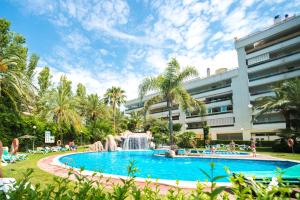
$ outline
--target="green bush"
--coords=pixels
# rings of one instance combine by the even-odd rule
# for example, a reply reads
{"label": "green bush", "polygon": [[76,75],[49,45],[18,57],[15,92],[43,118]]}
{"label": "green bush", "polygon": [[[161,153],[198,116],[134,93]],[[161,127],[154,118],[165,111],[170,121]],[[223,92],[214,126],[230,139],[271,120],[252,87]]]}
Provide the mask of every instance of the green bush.
{"label": "green bush", "polygon": [[[275,142],[274,143],[272,147],[272,150],[275,152],[284,152],[291,153],[292,151],[290,147],[288,146],[287,142],[283,139]],[[293,148],[295,153],[300,153],[300,143],[295,143]]]}
{"label": "green bush", "polygon": [[176,142],[179,147],[184,148],[194,148],[196,144],[195,143],[195,138],[196,136],[195,132],[189,131],[185,131],[187,132],[184,132],[180,134],[176,135]]}
{"label": "green bush", "polygon": [[[90,179],[80,173],[70,170],[69,177],[72,177],[76,179],[76,185],[68,178],[54,177],[54,185],[48,185],[42,188],[40,183],[33,187],[30,183],[30,177],[33,171],[30,169],[25,173],[23,178],[16,183],[13,190],[11,190],[6,194],[0,193],[0,199],[29,200],[42,200],[40,199],[55,200],[59,199],[62,200],[95,200],[99,199],[108,200],[149,200],[186,200],[210,200],[223,199],[227,200],[232,198],[229,198],[229,192],[234,197],[238,199],[281,199],[300,198],[299,193],[293,196],[292,195],[292,187],[289,185],[285,185],[281,180],[280,175],[278,178],[279,182],[278,186],[269,187],[267,184],[245,181],[245,179],[240,173],[230,177],[232,187],[228,188],[221,186],[217,186],[216,182],[220,179],[225,178],[222,176],[214,176],[214,163],[211,163],[211,168],[209,172],[199,169],[206,177],[209,182],[209,186],[205,186],[199,182],[196,189],[189,192],[185,192],[180,188],[176,186],[170,188],[165,195],[162,195],[157,182],[153,183],[146,181],[145,186],[137,186],[135,180],[135,175],[138,170],[135,166],[134,162],[131,162],[128,168],[128,179],[121,179],[121,183],[111,183],[110,180],[104,180],[102,176],[96,176],[96,172]],[[108,184],[112,188],[106,188]],[[228,169],[228,174],[230,173]]]}

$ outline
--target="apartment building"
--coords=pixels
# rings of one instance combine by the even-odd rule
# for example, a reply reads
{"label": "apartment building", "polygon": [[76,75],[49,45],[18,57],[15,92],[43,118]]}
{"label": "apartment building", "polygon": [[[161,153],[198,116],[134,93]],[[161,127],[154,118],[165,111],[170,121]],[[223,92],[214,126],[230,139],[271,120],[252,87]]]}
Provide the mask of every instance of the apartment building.
{"label": "apartment building", "polygon": [[[238,68],[230,70],[221,67],[214,75],[211,76],[208,69],[207,77],[202,79],[198,78],[186,82],[185,86],[189,93],[195,98],[205,102],[208,113],[204,116],[200,116],[196,113],[183,112],[178,106],[173,106],[173,122],[182,124],[182,130],[191,130],[203,136],[202,124],[206,120],[210,128],[210,134],[212,139],[219,139],[250,140],[251,137],[264,140],[273,140],[277,138],[276,133],[278,129],[285,128],[285,123],[284,118],[280,113],[276,112],[266,114],[256,119],[253,118],[255,112],[252,105],[254,100],[259,97],[274,95],[272,88],[278,82],[300,76],[300,16],[287,17],[281,19],[277,16],[274,21],[274,24],[266,29],[235,40],[235,46],[238,57]],[[165,119],[168,117],[166,102],[161,102],[150,107],[149,114],[154,117]],[[142,109],[144,103],[137,99],[133,99],[126,103],[126,114]],[[148,96],[144,99],[146,100],[151,96]]]}

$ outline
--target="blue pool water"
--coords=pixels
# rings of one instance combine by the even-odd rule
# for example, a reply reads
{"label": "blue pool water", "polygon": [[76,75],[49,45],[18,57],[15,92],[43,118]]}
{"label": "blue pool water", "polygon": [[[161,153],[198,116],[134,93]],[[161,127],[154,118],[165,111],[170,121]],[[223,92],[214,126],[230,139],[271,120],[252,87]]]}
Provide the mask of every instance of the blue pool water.
{"label": "blue pool water", "polygon": [[[156,178],[168,180],[201,181],[205,181],[208,179],[201,173],[200,168],[210,173],[210,163],[214,161],[215,165],[214,176],[222,175],[226,175],[224,168],[225,167],[229,168],[231,172],[254,171],[274,171],[278,168],[284,169],[292,166],[298,163],[286,161],[273,161],[251,160],[236,159],[212,158],[170,158],[155,156],[153,155],[153,151],[120,151],[118,152],[98,152],[73,154],[61,157],[59,160],[60,162],[76,168],[81,168],[82,166],[85,170],[98,171],[103,173],[127,176],[127,168],[130,161],[134,160],[139,171],[136,175],[143,178]],[[224,182],[228,182],[228,177],[219,181]]]}

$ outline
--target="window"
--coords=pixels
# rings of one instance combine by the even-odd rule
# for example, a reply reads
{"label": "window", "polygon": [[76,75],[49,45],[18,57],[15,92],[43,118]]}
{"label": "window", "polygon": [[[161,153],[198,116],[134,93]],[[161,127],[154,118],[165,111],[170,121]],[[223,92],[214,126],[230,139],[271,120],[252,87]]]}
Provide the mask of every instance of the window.
{"label": "window", "polygon": [[227,106],[221,106],[221,112],[227,112]]}
{"label": "window", "polygon": [[208,112],[209,114],[212,113],[212,108],[208,108]]}

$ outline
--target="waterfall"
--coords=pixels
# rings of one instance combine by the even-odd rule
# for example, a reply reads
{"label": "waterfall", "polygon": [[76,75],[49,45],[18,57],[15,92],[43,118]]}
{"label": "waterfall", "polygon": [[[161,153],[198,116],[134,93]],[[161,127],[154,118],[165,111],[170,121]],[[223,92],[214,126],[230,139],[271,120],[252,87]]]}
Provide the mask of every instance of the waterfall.
{"label": "waterfall", "polygon": [[134,134],[128,134],[124,141],[123,146],[123,150],[144,150],[149,149],[149,145],[148,136],[147,134],[140,133],[136,133]]}

